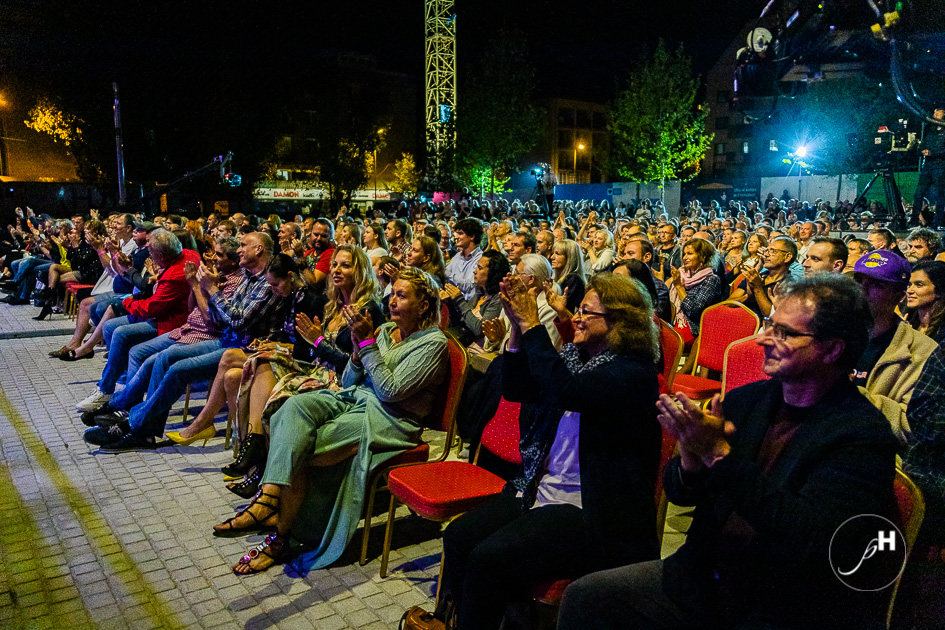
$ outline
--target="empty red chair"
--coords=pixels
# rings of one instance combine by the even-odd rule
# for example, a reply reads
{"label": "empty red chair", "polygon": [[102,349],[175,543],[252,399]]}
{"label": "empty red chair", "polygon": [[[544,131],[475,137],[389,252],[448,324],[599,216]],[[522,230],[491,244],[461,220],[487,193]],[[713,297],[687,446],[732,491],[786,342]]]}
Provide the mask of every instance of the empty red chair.
{"label": "empty red chair", "polygon": [[764,347],[758,344],[757,335],[733,342],[726,350],[722,373],[722,390],[723,396],[733,389],[757,381],[769,379],[763,370],[764,358]]}
{"label": "empty red chair", "polygon": [[397,501],[404,504],[421,517],[438,522],[446,521],[478,505],[490,497],[500,493],[505,485],[505,480],[476,465],[480,448],[485,448],[505,461],[516,464],[522,463],[519,448],[519,417],[521,404],[511,403],[502,398],[496,413],[485,427],[479,447],[472,463],[460,461],[440,461],[392,469],[388,476],[388,487],[391,497],[380,571],[380,577],[386,577]]}
{"label": "empty red chair", "polygon": [[661,373],[658,379],[660,386],[660,393],[669,393],[678,369],[684,345],[681,335],[665,321],[655,318],[659,329],[660,346],[663,364]]}
{"label": "empty red chair", "polygon": [[719,373],[723,372],[725,351],[732,342],[754,335],[758,330],[760,322],[758,316],[747,307],[737,302],[725,301],[705,309],[701,318],[696,353],[696,358],[692,374],[678,374],[674,380],[671,390],[675,393],[682,393],[694,400],[705,400],[722,391],[722,382],[695,374],[698,371],[713,370]]}

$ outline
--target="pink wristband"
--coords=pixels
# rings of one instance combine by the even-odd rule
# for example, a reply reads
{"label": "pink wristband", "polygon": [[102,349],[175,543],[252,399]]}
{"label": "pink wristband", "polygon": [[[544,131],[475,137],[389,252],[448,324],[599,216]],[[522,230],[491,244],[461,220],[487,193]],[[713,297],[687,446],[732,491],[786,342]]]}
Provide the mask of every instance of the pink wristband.
{"label": "pink wristband", "polygon": [[313,347],[317,348],[321,341],[324,340],[324,336],[319,336],[313,345]]}
{"label": "pink wristband", "polygon": [[359,343],[359,349],[362,349],[369,345],[376,343],[376,339],[372,338],[363,341]]}

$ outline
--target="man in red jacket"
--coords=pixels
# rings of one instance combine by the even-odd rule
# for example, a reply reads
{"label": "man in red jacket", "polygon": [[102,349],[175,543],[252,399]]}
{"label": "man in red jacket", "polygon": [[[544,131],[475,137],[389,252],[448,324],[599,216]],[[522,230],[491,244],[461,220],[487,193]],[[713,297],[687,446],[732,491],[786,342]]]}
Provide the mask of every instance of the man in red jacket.
{"label": "man in red jacket", "polygon": [[123,305],[130,315],[110,320],[104,328],[105,343],[109,350],[109,357],[100,382],[95,391],[76,406],[81,411],[89,411],[97,409],[109,401],[119,378],[127,370],[128,352],[133,346],[175,329],[186,321],[188,313],[188,299],[191,289],[184,273],[184,264],[189,261],[198,266],[201,261],[198,253],[191,250],[183,250],[180,242],[174,234],[161,228],[152,232],[148,238],[151,259],[160,270],[151,296],[144,299],[125,298]]}

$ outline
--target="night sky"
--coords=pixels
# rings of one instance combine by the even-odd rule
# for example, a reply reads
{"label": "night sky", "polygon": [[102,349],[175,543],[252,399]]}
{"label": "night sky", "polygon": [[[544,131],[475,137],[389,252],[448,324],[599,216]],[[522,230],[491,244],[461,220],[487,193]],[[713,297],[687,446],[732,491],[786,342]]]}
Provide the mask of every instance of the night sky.
{"label": "night sky", "polygon": [[[184,140],[200,135],[235,108],[264,111],[288,91],[308,89],[319,80],[310,59],[317,49],[332,48],[376,53],[381,69],[423,76],[423,0],[366,0],[323,4],[288,0],[278,3],[163,0],[155,3],[79,0],[36,3],[23,0],[0,0],[0,90],[19,107],[45,92],[92,121],[110,122],[112,80],[121,86],[124,120],[130,131],[126,144],[136,141],[134,134],[156,133]],[[539,96],[557,96],[607,102],[636,59],[650,51],[661,36],[674,46],[683,41],[698,73],[707,70],[746,21],[760,12],[765,2],[670,0],[646,3],[609,0],[534,3],[493,0],[457,0],[459,83],[493,32],[502,27],[518,30],[529,44],[537,71]],[[245,118],[232,133],[242,133],[254,123]],[[193,151],[211,150],[196,144]]]}

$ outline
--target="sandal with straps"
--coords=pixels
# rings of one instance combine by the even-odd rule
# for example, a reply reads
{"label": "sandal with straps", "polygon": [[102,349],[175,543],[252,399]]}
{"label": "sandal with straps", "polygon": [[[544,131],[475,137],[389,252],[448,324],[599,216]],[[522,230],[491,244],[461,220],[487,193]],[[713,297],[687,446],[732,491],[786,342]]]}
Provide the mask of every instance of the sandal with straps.
{"label": "sandal with straps", "polygon": [[[264,542],[251,549],[248,553],[241,557],[237,564],[232,567],[233,572],[238,575],[249,575],[262,572],[266,570],[271,566],[284,560],[288,557],[290,549],[288,537],[281,537],[278,533],[274,533],[266,537]],[[264,567],[260,568],[255,568],[249,565],[251,562],[261,556],[270,559],[271,563]],[[246,570],[241,570],[244,566]]]}
{"label": "sandal with straps", "polygon": [[[224,522],[214,526],[213,535],[217,537],[235,537],[274,529],[276,525],[269,525],[265,523],[278,514],[279,506],[279,496],[267,493],[260,489],[249,506]],[[235,526],[234,522],[246,513],[255,521],[248,526],[242,527]],[[256,505],[269,509],[261,518],[250,511]],[[274,503],[263,501],[264,497],[275,499]]]}

